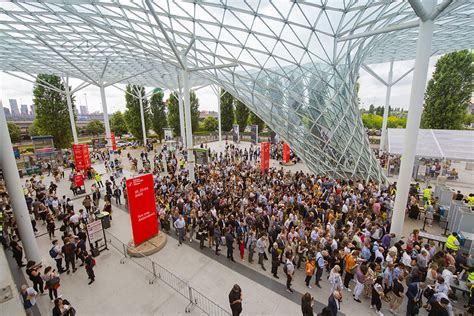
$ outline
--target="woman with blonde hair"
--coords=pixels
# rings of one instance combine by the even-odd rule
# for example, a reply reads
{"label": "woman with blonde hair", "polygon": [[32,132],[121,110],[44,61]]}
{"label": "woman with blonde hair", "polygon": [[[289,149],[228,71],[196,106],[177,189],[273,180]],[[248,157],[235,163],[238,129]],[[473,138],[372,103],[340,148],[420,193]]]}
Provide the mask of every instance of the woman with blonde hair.
{"label": "woman with blonde hair", "polygon": [[437,263],[435,262],[433,262],[428,269],[426,277],[425,282],[427,285],[434,285],[437,280],[439,275],[437,271],[439,267]]}

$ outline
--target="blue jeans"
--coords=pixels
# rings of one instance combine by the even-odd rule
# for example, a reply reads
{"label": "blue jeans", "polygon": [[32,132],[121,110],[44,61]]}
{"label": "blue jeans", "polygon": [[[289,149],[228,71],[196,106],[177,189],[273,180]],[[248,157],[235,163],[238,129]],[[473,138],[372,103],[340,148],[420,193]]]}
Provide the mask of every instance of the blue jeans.
{"label": "blue jeans", "polygon": [[323,268],[317,267],[316,271],[315,280],[315,284],[319,284],[320,281],[322,276],[323,270]]}
{"label": "blue jeans", "polygon": [[178,232],[179,240],[179,244],[183,244],[182,243],[184,239],[184,228],[177,228]]}

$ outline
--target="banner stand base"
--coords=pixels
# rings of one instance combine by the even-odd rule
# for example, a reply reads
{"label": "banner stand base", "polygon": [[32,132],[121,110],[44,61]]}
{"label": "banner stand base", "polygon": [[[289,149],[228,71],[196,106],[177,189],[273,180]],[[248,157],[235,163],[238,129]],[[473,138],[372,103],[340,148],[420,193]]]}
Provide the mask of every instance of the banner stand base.
{"label": "banner stand base", "polygon": [[134,246],[132,242],[127,249],[128,255],[132,257],[138,257],[149,256],[163,249],[167,242],[167,236],[165,233],[159,232],[157,235],[144,242],[137,246]]}

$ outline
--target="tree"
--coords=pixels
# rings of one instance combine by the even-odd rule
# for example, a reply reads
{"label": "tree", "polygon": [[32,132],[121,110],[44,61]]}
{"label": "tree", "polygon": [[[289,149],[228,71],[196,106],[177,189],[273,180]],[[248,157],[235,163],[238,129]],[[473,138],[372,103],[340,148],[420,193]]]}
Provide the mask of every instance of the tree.
{"label": "tree", "polygon": [[120,137],[128,132],[128,131],[125,119],[123,114],[119,111],[117,111],[111,116],[110,121],[110,126],[111,130],[116,136]]}
{"label": "tree", "polygon": [[16,143],[21,141],[21,130],[19,126],[13,122],[7,122],[7,124],[11,140],[12,143]]}
{"label": "tree", "polygon": [[168,126],[173,129],[174,135],[177,136],[181,136],[180,131],[179,107],[178,99],[178,95],[176,92],[172,92],[174,93],[171,93],[167,101],[168,111]]}
{"label": "tree", "polygon": [[[60,77],[55,75],[39,74],[33,89],[33,99],[36,109],[36,119],[38,131],[41,135],[49,135],[53,136],[54,144],[56,148],[66,148],[71,145],[72,135],[67,103],[65,95],[47,88],[39,84],[41,80],[46,82],[64,92],[64,84]],[[75,112],[74,97],[71,95],[73,111]]]}
{"label": "tree", "polygon": [[90,135],[99,136],[97,135],[102,134],[105,132],[105,128],[103,122],[99,121],[101,120],[93,119],[87,124],[86,128],[86,132]]}
{"label": "tree", "polygon": [[236,100],[235,105],[235,116],[236,122],[239,126],[240,131],[244,131],[247,125],[249,114],[249,110],[245,104],[239,100]]}
{"label": "tree", "polygon": [[372,103],[369,107],[368,112],[370,114],[374,114],[375,110],[375,108],[373,104]]}
{"label": "tree", "polygon": [[422,128],[439,129],[462,129],[464,120],[474,87],[473,81],[474,69],[474,53],[464,50],[447,54],[438,59],[432,79],[429,82],[425,94],[425,102],[421,124]]}
{"label": "tree", "polygon": [[191,116],[192,130],[193,132],[198,131],[199,125],[199,118],[200,114],[199,107],[199,100],[196,95],[194,90],[190,90],[190,98]]}
{"label": "tree", "polygon": [[163,100],[164,95],[161,89],[155,93],[151,98],[150,102],[151,118],[151,126],[154,132],[157,134],[160,141],[164,138],[164,132],[163,128],[165,128],[168,126],[167,121],[167,117],[165,109],[165,104]]}
{"label": "tree", "polygon": [[[139,141],[143,140],[143,131],[142,127],[140,107],[140,103],[139,99],[134,96],[141,96],[145,95],[145,91],[144,87],[140,86],[132,85],[127,85],[126,90],[128,93],[125,94],[126,106],[126,110],[124,116],[128,131],[132,134],[135,139]],[[143,106],[145,126],[145,132],[147,131],[147,127],[149,120],[149,113],[148,102],[144,97],[143,102]]]}
{"label": "tree", "polygon": [[31,123],[27,130],[28,134],[30,137],[35,136],[39,136],[40,134],[38,126],[38,122],[37,119],[34,119],[32,125]]}
{"label": "tree", "polygon": [[218,121],[215,117],[209,116],[204,120],[204,124],[203,124],[206,131],[216,131],[218,128]]}
{"label": "tree", "polygon": [[265,122],[253,112],[251,111],[249,116],[249,120],[250,124],[254,125],[258,125],[258,131],[261,132],[262,132],[265,127]]}
{"label": "tree", "polygon": [[233,109],[234,100],[233,96],[225,90],[221,89],[220,91],[221,99],[220,97],[221,109],[221,127],[224,132],[229,132],[232,128],[234,120],[234,107]]}

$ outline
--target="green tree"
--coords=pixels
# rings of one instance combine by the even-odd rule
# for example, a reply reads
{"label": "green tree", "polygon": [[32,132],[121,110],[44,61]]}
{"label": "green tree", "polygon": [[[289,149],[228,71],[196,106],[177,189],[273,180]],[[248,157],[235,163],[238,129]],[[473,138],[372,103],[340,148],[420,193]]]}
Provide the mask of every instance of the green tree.
{"label": "green tree", "polygon": [[12,143],[16,143],[21,141],[21,130],[19,126],[13,122],[7,122],[7,124],[11,140]]}
{"label": "green tree", "polygon": [[99,135],[104,133],[105,131],[104,123],[99,120],[95,119],[92,119],[86,126],[86,132],[90,135],[98,136]]}
{"label": "green tree", "polygon": [[[38,132],[42,135],[49,135],[53,136],[54,144],[56,148],[66,148],[71,145],[72,135],[67,103],[65,95],[47,88],[39,84],[41,80],[46,82],[64,92],[64,84],[59,76],[43,74],[39,74],[33,89],[34,103],[36,107],[36,117]],[[72,104],[73,110],[75,109],[74,98],[72,95]]]}
{"label": "green tree", "polygon": [[190,98],[191,116],[192,130],[193,132],[198,131],[199,127],[199,118],[200,114],[199,107],[199,100],[196,95],[194,90],[190,90]]}
{"label": "green tree", "polygon": [[369,129],[381,129],[383,121],[383,117],[378,115],[372,114],[367,114],[367,113],[362,115],[362,120],[365,127]]}
{"label": "green tree", "polygon": [[375,110],[375,108],[373,104],[372,103],[369,107],[368,112],[370,114],[374,114]]}
{"label": "green tree", "polygon": [[204,120],[204,122],[203,124],[206,131],[216,131],[218,128],[218,121],[215,117],[209,116]]}
{"label": "green tree", "polygon": [[254,125],[258,125],[258,129],[259,133],[262,132],[265,127],[265,122],[253,112],[251,111],[249,116],[249,120],[250,124]]}
{"label": "green tree", "polygon": [[239,126],[240,131],[244,131],[247,125],[249,115],[250,111],[249,110],[245,104],[239,100],[236,100],[235,105],[235,116],[236,122]]}
{"label": "green tree", "polygon": [[175,137],[176,136],[181,136],[180,133],[180,129],[179,110],[178,95],[176,92],[172,92],[174,93],[171,93],[167,101],[168,111],[168,126],[173,129]]}
{"label": "green tree", "polygon": [[38,123],[37,119],[34,119],[32,125],[31,123],[27,130],[28,134],[30,137],[35,136],[40,136],[40,132],[39,130]]}
{"label": "green tree", "polygon": [[425,94],[425,102],[421,124],[423,128],[438,129],[462,129],[464,120],[474,87],[473,83],[474,67],[474,53],[464,50],[447,54],[438,59],[432,78],[429,82]]}
{"label": "green tree", "polygon": [[[127,85],[126,90],[128,93],[125,94],[126,106],[126,110],[124,116],[128,131],[132,134],[135,139],[139,141],[143,140],[143,136],[141,119],[140,104],[139,99],[134,96],[145,95],[145,91],[144,87],[140,86],[132,85]],[[143,105],[145,125],[145,131],[147,131],[146,126],[149,126],[149,109],[147,100],[143,98]]]}
{"label": "green tree", "polygon": [[163,128],[167,128],[167,115],[165,109],[165,104],[163,100],[164,95],[161,89],[154,94],[153,94],[150,101],[151,119],[151,126],[154,132],[157,134],[160,141],[164,138],[164,133]]}
{"label": "green tree", "polygon": [[234,107],[233,109],[234,100],[233,96],[225,90],[221,89],[220,91],[221,99],[220,97],[221,109],[221,125],[222,131],[227,132],[229,132],[232,128],[232,126],[234,122]]}
{"label": "green tree", "polygon": [[111,130],[116,136],[120,137],[128,132],[128,131],[125,119],[123,114],[119,111],[117,111],[111,116],[110,121],[110,126]]}

